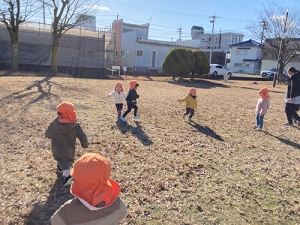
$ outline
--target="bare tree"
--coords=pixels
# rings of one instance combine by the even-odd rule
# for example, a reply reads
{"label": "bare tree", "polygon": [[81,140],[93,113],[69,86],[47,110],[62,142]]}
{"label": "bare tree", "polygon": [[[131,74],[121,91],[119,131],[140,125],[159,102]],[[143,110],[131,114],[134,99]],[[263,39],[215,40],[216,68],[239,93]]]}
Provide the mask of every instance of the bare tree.
{"label": "bare tree", "polygon": [[287,8],[282,6],[277,5],[271,2],[267,2],[263,7],[263,10],[258,11],[257,17],[257,21],[251,21],[247,26],[253,35],[260,39],[264,42],[262,51],[264,59],[274,59],[278,61],[278,65],[279,75],[281,75],[284,68],[291,61],[298,56],[298,52],[300,49],[300,43],[299,39],[300,35],[300,30],[298,26],[300,20],[299,13],[299,9],[294,8],[287,11]]}
{"label": "bare tree", "polygon": [[14,70],[18,70],[18,37],[19,25],[34,15],[40,7],[40,5],[35,3],[33,0],[0,0],[0,22],[4,23],[9,33],[11,41],[12,54],[12,58],[11,69]]}
{"label": "bare tree", "polygon": [[58,55],[59,39],[69,30],[86,19],[87,19],[87,13],[93,14],[92,11],[96,5],[96,2],[92,3],[91,1],[77,0],[51,0],[52,7],[47,6],[54,9],[50,11],[52,16],[53,21],[52,22],[53,36],[52,51],[51,70],[53,73],[57,73],[58,59]]}

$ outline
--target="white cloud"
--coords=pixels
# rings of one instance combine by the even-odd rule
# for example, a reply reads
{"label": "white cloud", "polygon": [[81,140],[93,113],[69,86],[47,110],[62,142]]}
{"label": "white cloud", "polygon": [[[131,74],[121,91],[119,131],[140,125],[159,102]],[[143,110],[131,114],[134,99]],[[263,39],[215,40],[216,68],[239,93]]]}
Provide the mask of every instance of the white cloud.
{"label": "white cloud", "polygon": [[108,7],[104,6],[92,5],[94,6],[85,6],[85,8],[96,9],[94,10],[105,11],[110,11],[111,13],[111,11]]}

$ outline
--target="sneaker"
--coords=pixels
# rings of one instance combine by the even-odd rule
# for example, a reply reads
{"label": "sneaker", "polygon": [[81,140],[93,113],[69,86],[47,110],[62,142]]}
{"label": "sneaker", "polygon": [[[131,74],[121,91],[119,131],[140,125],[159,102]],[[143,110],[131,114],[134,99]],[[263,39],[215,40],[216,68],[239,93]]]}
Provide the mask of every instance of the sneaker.
{"label": "sneaker", "polygon": [[262,129],[258,127],[254,130],[257,131],[261,131]]}
{"label": "sneaker", "polygon": [[185,119],[185,116],[187,115],[183,114],[182,118]]}
{"label": "sneaker", "polygon": [[134,119],[140,119],[140,116],[134,116]]}
{"label": "sneaker", "polygon": [[284,124],[283,122],[283,125],[288,126],[294,126],[294,124],[289,122],[285,122]]}
{"label": "sneaker", "polygon": [[63,186],[65,187],[71,185],[71,184],[73,180],[73,179],[69,174],[69,176],[65,178],[65,181]]}
{"label": "sneaker", "polygon": [[193,122],[193,119],[191,118],[187,119],[192,122]]}
{"label": "sneaker", "polygon": [[120,116],[119,118],[124,122],[126,123],[128,121],[124,118],[126,117]]}
{"label": "sneaker", "polygon": [[63,173],[63,172],[59,166],[58,164],[57,167],[57,172],[59,173]]}
{"label": "sneaker", "polygon": [[259,127],[256,125],[252,127],[254,128],[252,129],[257,129]]}

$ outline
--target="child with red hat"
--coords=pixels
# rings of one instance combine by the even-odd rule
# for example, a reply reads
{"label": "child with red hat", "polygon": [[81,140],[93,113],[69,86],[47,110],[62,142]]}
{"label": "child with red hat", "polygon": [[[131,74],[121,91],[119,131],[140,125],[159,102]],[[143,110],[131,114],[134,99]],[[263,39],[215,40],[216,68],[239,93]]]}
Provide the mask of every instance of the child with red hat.
{"label": "child with red hat", "polygon": [[134,110],[134,119],[138,119],[141,117],[137,115],[138,107],[137,108],[137,103],[136,99],[140,97],[139,96],[136,91],[139,86],[138,82],[134,80],[129,83],[130,85],[128,94],[126,98],[127,104],[127,111],[122,115],[124,116],[120,116],[120,118],[123,122],[127,122],[127,120],[125,118],[130,111],[131,113],[132,107]]}
{"label": "child with red hat", "polygon": [[259,92],[259,98],[256,107],[256,124],[253,128],[257,131],[259,131],[263,128],[263,124],[264,116],[267,112],[270,106],[270,97],[267,88],[261,88]]}
{"label": "child with red hat", "polygon": [[88,144],[87,137],[80,125],[77,121],[76,116],[74,105],[70,102],[64,102],[57,106],[58,116],[51,123],[45,133],[45,136],[51,139],[51,147],[53,156],[57,163],[58,172],[63,172],[65,179],[64,186],[70,185],[72,181],[72,178],[70,174],[70,169],[74,161],[75,153],[76,137],[79,139],[83,148],[87,148]]}
{"label": "child with red hat", "polygon": [[71,187],[70,191],[76,198],[69,200],[54,213],[51,218],[51,224],[54,225],[58,224],[62,225],[81,224],[100,225],[117,224],[127,216],[127,210],[123,201],[119,196],[120,192],[120,188],[119,184],[110,178],[111,170],[111,166],[108,160],[98,154],[92,153],[86,153],[77,160],[74,164],[71,174],[74,179],[74,183]]}
{"label": "child with red hat", "polygon": [[197,102],[196,89],[194,88],[190,88],[188,95],[183,99],[179,99],[176,101],[180,102],[184,102],[186,103],[185,106],[186,110],[184,114],[183,113],[183,117],[184,119],[186,115],[189,115],[189,120],[191,121],[194,114],[194,111],[197,107]]}
{"label": "child with red hat", "polygon": [[118,119],[121,115],[121,112],[123,108],[123,101],[126,99],[127,95],[124,91],[124,88],[123,88],[121,83],[117,82],[115,86],[115,90],[108,94],[108,97],[114,97],[114,102],[116,106],[118,115]]}

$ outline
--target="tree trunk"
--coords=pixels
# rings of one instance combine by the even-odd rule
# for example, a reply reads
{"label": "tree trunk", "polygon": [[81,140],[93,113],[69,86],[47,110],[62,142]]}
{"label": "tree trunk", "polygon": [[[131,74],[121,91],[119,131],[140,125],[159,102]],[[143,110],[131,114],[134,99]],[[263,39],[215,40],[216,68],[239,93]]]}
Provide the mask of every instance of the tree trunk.
{"label": "tree trunk", "polygon": [[52,51],[51,68],[51,72],[56,73],[57,73],[58,67],[57,69],[58,65],[58,43],[59,39],[57,35],[54,35],[54,38],[52,47]]}
{"label": "tree trunk", "polygon": [[11,37],[12,56],[11,70],[14,71],[18,70],[18,32],[14,32],[16,31],[12,32]]}

